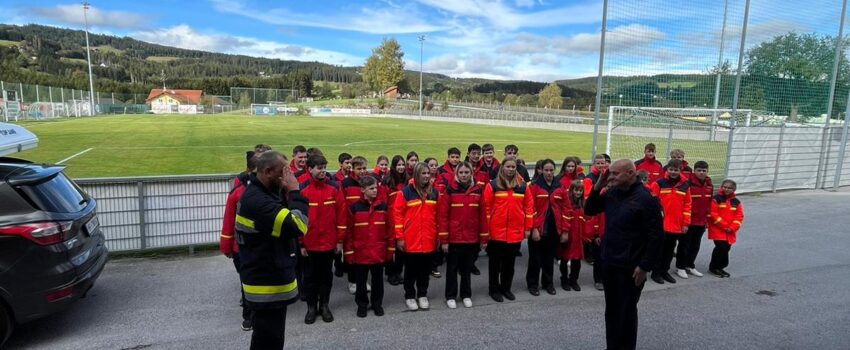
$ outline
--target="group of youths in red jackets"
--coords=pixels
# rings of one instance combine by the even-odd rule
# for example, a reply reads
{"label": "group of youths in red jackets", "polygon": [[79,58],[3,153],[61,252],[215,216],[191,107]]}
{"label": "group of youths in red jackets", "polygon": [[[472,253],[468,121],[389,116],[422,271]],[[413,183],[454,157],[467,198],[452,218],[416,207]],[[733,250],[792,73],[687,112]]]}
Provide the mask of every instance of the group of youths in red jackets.
{"label": "group of youths in red jackets", "polygon": [[[529,262],[525,277],[529,293],[537,297],[543,291],[555,295],[554,266],[559,261],[560,285],[564,291],[581,290],[578,280],[583,260],[593,265],[594,288],[602,290],[602,274],[598,263],[601,239],[604,233],[604,213],[594,216],[584,215],[584,202],[599,177],[612,162],[606,154],[596,155],[587,176],[578,157],[566,157],[556,175],[556,163],[550,159],[537,161],[533,179],[517,156],[518,148],[514,145],[505,146],[505,157],[500,161],[495,158],[493,145],[470,144],[464,160],[459,149],[451,147],[442,166],[432,157],[420,162],[416,152],[388,157],[380,156],[370,171],[365,158],[344,153],[338,155],[339,169],[333,176],[327,172],[328,161],[318,148],[294,147],[290,169],[299,180],[301,193],[309,202],[307,234],[299,240],[301,258],[297,269],[302,295],[308,307],[304,323],[313,324],[319,316],[325,323],[334,321],[329,302],[335,267],[337,277],[347,274],[350,292],[355,295],[358,317],[366,317],[370,308],[376,316],[383,316],[384,273],[391,285],[403,284],[406,307],[410,310],[429,309],[428,291],[430,276],[438,277],[443,253],[447,262],[445,298],[448,308],[457,308],[458,301],[472,308],[471,274],[478,274],[475,263],[481,250],[488,252],[489,296],[497,302],[516,299],[512,291],[515,261],[522,241],[528,239]],[[716,244],[708,271],[720,277],[727,277],[728,253],[743,219],[741,203],[735,196],[735,181],[725,180],[715,195],[706,161],[698,161],[691,170],[681,150],[674,150],[666,167],[655,159],[655,145],[647,144],[644,158],[634,163],[645,186],[662,203],[665,237],[663,256],[650,278],[659,283],[676,283],[668,271],[675,252],[678,277],[703,276],[693,265],[705,230]],[[255,157],[272,147],[258,144],[247,156],[247,171],[235,178],[233,189],[228,197],[221,237],[221,250],[239,270],[238,249],[233,234],[236,204],[245,187]],[[243,309],[243,330],[251,329],[250,310]]]}

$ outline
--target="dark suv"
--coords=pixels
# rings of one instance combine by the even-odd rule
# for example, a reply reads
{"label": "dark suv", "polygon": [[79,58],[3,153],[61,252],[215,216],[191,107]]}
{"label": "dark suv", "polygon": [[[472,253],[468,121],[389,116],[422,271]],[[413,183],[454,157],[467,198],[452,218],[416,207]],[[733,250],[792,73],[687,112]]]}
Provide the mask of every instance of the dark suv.
{"label": "dark suv", "polygon": [[107,251],[96,214],[96,202],[63,174],[63,166],[33,164],[19,159],[0,157],[0,346],[10,335],[15,325],[31,321],[63,309],[86,294],[103,269],[107,259]]}

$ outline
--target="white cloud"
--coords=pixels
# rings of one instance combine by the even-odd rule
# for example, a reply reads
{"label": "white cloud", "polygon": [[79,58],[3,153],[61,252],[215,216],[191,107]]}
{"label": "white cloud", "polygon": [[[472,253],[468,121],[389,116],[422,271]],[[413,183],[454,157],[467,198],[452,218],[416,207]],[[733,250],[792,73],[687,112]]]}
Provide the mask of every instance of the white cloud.
{"label": "white cloud", "polygon": [[251,38],[218,34],[211,34],[201,33],[187,25],[182,24],[173,27],[147,31],[138,31],[130,34],[130,36],[139,40],[170,46],[188,49],[245,55],[258,57],[275,58],[286,60],[311,61],[317,61],[336,65],[357,66],[363,64],[363,59],[349,54],[338,52]]}
{"label": "white cloud", "polygon": [[[90,7],[87,12],[88,24],[93,27],[110,28],[121,28],[123,29],[139,27],[149,20],[146,16],[140,14],[123,11],[109,11],[101,10],[95,7]],[[79,26],[84,26],[84,11],[81,5],[74,4],[72,5],[59,5],[52,7],[36,7],[30,10],[35,16],[56,21],[61,23]]]}
{"label": "white cloud", "polygon": [[396,34],[433,32],[448,29],[444,26],[428,24],[421,20],[421,15],[410,6],[390,6],[382,8],[361,8],[354,13],[340,11],[330,14],[296,13],[284,8],[263,9],[259,8],[248,8],[244,2],[239,0],[210,0],[215,10],[220,12],[239,15],[275,25],[287,25],[331,29],[343,31],[353,31],[371,34]]}
{"label": "white cloud", "polygon": [[486,19],[491,26],[510,29],[541,27],[547,27],[570,24],[584,24],[600,22],[601,18],[602,7],[600,2],[593,2],[544,10],[535,12],[522,12],[512,8],[499,1],[469,0],[454,0],[450,1],[440,0],[416,0],[423,4],[460,16]]}

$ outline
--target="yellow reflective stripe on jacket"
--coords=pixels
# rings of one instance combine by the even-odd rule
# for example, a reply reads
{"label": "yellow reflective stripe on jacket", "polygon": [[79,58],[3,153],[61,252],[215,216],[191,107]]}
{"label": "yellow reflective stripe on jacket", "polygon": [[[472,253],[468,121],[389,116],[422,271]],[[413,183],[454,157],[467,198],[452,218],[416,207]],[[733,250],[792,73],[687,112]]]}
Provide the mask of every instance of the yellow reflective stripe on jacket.
{"label": "yellow reflective stripe on jacket", "polygon": [[251,285],[243,284],[243,291],[252,294],[265,295],[285,293],[291,292],[297,288],[297,280],[293,280],[293,282],[284,285],[262,286],[255,286]]}
{"label": "yellow reflective stripe on jacket", "polygon": [[301,233],[306,234],[307,230],[307,226],[296,216],[291,214],[290,210],[286,208],[282,208],[277,214],[275,218],[272,234],[273,237],[280,237],[281,233],[282,226],[287,216],[291,216],[293,221],[301,232]]}
{"label": "yellow reflective stripe on jacket", "polygon": [[236,217],[236,222],[240,224],[249,228],[255,228],[253,220],[247,218],[237,214]]}

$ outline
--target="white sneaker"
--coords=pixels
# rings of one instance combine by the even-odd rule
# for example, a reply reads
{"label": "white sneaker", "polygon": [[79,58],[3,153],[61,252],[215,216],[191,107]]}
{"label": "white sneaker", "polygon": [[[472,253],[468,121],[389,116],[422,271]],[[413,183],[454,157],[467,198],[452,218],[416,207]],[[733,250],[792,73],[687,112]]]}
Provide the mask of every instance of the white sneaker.
{"label": "white sneaker", "polygon": [[419,307],[415,299],[406,299],[405,303],[409,311],[415,311],[419,309]]}
{"label": "white sneaker", "polygon": [[354,283],[349,283],[348,285],[348,289],[351,295],[356,293],[356,284]]}
{"label": "white sneaker", "polygon": [[679,277],[683,279],[687,279],[689,278],[685,270],[683,269],[677,269],[676,273]]}
{"label": "white sneaker", "polygon": [[699,277],[703,277],[703,274],[694,268],[687,268],[686,271],[690,274]]}
{"label": "white sneaker", "polygon": [[372,284],[368,283],[367,282],[366,287],[367,292],[371,292],[371,285]]}
{"label": "white sneaker", "polygon": [[450,299],[446,301],[446,303],[449,309],[456,309],[457,307],[456,301],[454,299]]}
{"label": "white sneaker", "polygon": [[427,297],[420,297],[418,300],[418,304],[419,308],[425,310],[429,309],[430,306],[429,301]]}
{"label": "white sneaker", "polygon": [[472,306],[472,302],[471,298],[464,298],[463,301],[463,305],[467,308],[471,308]]}

